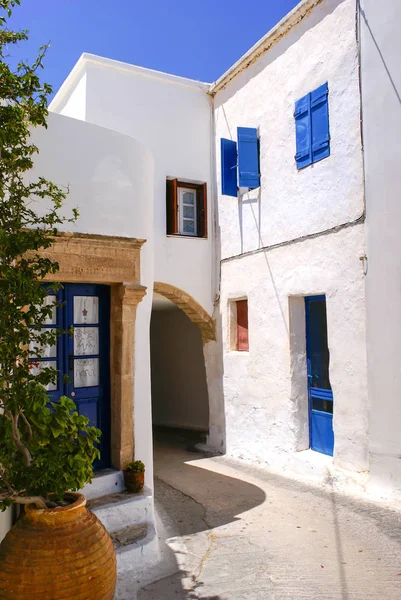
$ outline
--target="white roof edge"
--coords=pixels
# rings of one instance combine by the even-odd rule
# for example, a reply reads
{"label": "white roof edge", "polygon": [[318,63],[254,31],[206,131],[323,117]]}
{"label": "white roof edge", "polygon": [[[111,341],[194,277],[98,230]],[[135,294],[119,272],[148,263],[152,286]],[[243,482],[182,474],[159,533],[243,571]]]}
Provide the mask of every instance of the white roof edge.
{"label": "white roof edge", "polygon": [[77,79],[87,64],[97,64],[104,67],[111,67],[120,70],[133,72],[139,75],[156,79],[161,79],[170,83],[183,86],[197,89],[201,91],[208,92],[211,84],[151,69],[134,65],[120,61],[88,53],[83,53],[57,92],[49,106],[50,110],[55,109],[62,100],[67,92]]}
{"label": "white roof edge", "polygon": [[322,0],[301,0],[294,8],[293,10],[288,13],[264,36],[252,47],[232,66],[217,80],[209,87],[209,94],[214,95],[225,87],[233,79],[241,72],[254,62],[282,37],[293,27],[299,23],[305,16],[311,12],[314,7],[324,1]]}
{"label": "white roof edge", "polygon": [[56,111],[59,105],[68,91],[79,77],[81,73],[84,69],[85,63],[84,58],[84,54],[82,54],[64,81],[52,100],[49,105],[49,111]]}

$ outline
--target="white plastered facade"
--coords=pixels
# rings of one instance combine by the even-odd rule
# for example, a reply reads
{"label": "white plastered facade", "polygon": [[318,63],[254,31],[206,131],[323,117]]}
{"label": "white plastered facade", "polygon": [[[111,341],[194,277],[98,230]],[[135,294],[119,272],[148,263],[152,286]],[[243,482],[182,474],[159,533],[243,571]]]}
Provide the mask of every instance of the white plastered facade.
{"label": "white plastered facade", "polygon": [[366,281],[369,406],[369,440],[371,479],[369,487],[373,494],[388,494],[401,501],[401,403],[400,398],[401,376],[400,364],[401,356],[401,303],[400,292],[401,270],[401,240],[399,230],[401,215],[401,149],[399,139],[401,128],[401,73],[399,65],[401,42],[398,27],[401,17],[401,6],[399,2],[384,0],[378,3],[373,0],[361,0],[360,8],[362,97],[367,216],[366,225],[367,253],[367,274]]}
{"label": "white plastered facade", "polygon": [[[302,461],[294,460],[298,453],[309,448],[304,296],[326,294],[330,361],[330,379],[334,396],[334,465],[352,472],[365,473],[368,467],[367,393],[364,270],[360,259],[364,254],[364,192],[360,121],[360,100],[357,45],[355,23],[356,9],[354,0],[326,0],[318,5],[271,47],[229,81],[216,86],[215,113],[217,166],[220,162],[220,138],[236,139],[238,126],[259,128],[261,187],[238,198],[218,195],[218,218],[221,240],[221,275],[220,308],[222,319],[226,436],[227,450],[230,454],[297,470]],[[293,116],[295,101],[328,81],[331,156],[298,172],[295,161],[295,122]],[[249,353],[230,350],[230,301],[248,297],[249,331]],[[220,168],[216,175],[220,191]],[[314,453],[308,453],[308,460],[313,460]]]}

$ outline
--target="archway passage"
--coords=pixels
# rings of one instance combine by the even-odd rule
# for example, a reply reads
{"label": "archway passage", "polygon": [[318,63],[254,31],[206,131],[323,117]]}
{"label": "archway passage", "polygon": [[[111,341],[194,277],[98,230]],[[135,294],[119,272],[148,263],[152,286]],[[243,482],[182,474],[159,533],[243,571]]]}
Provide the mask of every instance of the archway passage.
{"label": "archway passage", "polygon": [[185,292],[169,284],[158,282],[154,282],[154,293],[162,296],[172,302],[186,314],[191,321],[199,327],[203,343],[216,340],[216,327],[215,320],[202,307],[195,299]]}
{"label": "archway passage", "polygon": [[152,417],[156,444],[161,439],[173,442],[178,439],[185,440],[192,445],[198,442],[205,442],[209,429],[209,400],[203,346],[206,341],[214,339],[215,331],[214,321],[202,307],[186,293],[167,284],[156,283],[154,289],[150,334],[152,397]]}

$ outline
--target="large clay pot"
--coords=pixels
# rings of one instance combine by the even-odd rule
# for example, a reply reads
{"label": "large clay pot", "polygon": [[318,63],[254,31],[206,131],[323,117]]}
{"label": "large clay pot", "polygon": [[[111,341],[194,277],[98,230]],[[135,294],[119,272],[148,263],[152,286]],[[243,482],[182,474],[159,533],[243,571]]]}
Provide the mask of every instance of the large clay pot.
{"label": "large clay pot", "polygon": [[113,600],[116,582],[116,558],[112,542],[107,532],[97,517],[86,508],[86,499],[82,494],[71,494],[75,502],[65,507],[53,509],[38,509],[31,506],[26,507],[25,514],[9,531],[0,546],[0,600]]}

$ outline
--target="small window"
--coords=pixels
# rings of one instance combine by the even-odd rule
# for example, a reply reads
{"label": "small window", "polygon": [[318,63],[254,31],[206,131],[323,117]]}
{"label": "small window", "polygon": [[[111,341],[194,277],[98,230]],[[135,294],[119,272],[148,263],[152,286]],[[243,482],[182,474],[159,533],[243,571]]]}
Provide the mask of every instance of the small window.
{"label": "small window", "polygon": [[178,198],[179,234],[184,235],[197,236],[197,226],[196,211],[197,207],[196,196],[196,189],[183,188],[179,187],[178,190]]}
{"label": "small window", "polygon": [[207,209],[206,184],[195,184],[180,182],[176,179],[172,180],[167,180],[167,191],[166,195],[167,205],[167,218],[166,229],[167,235],[177,235],[206,238],[207,236]]}
{"label": "small window", "polygon": [[230,351],[249,351],[248,320],[248,303],[247,298],[235,301],[229,301],[229,319],[230,331],[229,335]]}
{"label": "small window", "polygon": [[237,351],[249,351],[248,321],[248,303],[247,299],[236,301],[237,315]]}

